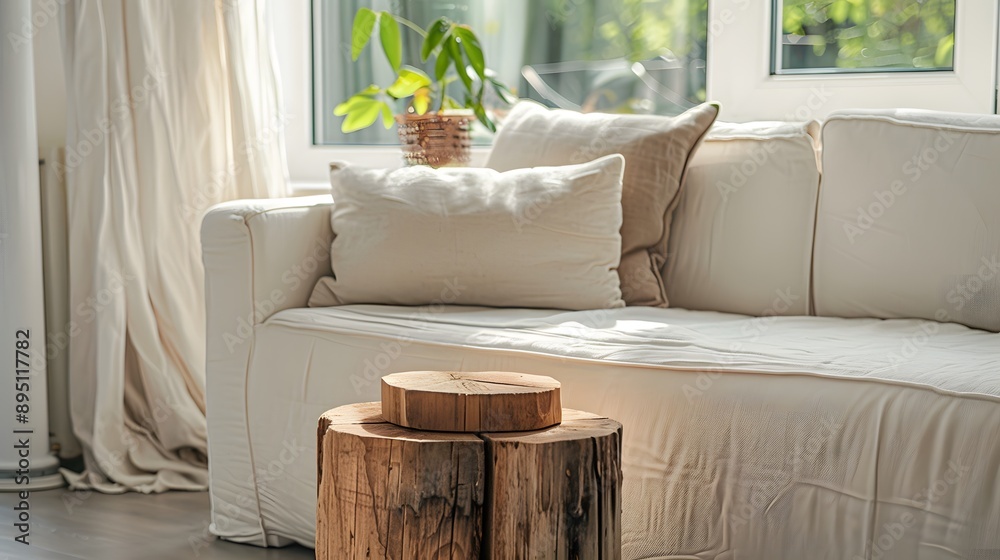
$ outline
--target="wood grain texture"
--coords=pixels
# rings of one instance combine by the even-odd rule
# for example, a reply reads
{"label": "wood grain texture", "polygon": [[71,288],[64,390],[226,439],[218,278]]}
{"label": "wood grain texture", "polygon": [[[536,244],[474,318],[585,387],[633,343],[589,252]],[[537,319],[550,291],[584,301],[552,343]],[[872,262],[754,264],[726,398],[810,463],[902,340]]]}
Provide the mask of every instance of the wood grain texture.
{"label": "wood grain texture", "polygon": [[445,559],[464,560],[480,557],[482,537],[482,510],[484,498],[484,445],[481,439],[469,434],[423,432],[400,427],[382,420],[377,412],[380,403],[365,403],[337,408],[323,415],[319,422],[319,474],[316,543],[316,558],[321,559]]}
{"label": "wood grain texture", "polygon": [[382,414],[386,420],[395,424],[420,430],[473,433],[539,430],[561,422],[562,409],[559,382],[549,377],[507,372],[408,372],[388,375],[382,378]]}
{"label": "wood grain texture", "polygon": [[599,416],[566,409],[560,425],[536,432],[480,434],[486,444],[487,488],[483,559],[612,560],[621,558],[621,423]]}

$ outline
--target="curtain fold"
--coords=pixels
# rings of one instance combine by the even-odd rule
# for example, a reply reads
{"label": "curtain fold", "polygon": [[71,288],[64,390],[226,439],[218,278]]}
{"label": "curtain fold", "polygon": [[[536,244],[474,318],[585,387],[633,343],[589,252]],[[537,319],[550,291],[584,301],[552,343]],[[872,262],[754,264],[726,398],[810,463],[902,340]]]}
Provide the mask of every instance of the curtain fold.
{"label": "curtain fold", "polygon": [[281,196],[287,191],[282,138],[283,125],[265,0],[70,0],[61,5],[65,74],[69,93],[66,159],[63,169],[67,180],[71,318],[79,327],[70,342],[71,411],[75,432],[84,447],[85,473],[65,473],[74,488],[94,488],[105,492],[195,490],[207,488],[205,418],[204,414],[205,322],[199,227],[206,208],[230,199]]}

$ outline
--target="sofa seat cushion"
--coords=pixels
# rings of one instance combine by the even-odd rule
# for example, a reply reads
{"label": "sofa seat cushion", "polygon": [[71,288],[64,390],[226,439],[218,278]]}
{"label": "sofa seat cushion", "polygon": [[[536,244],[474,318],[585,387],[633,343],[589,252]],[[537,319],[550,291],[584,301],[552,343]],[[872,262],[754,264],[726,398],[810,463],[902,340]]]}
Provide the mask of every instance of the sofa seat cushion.
{"label": "sofa seat cushion", "polygon": [[541,353],[575,358],[657,366],[674,369],[718,370],[856,378],[919,385],[939,390],[1000,397],[1000,337],[959,325],[916,320],[846,319],[822,317],[753,317],[715,312],[640,307],[570,312],[553,310],[501,309],[454,306],[414,307],[355,305],[331,308],[286,310],[269,319],[269,324],[315,332],[348,332],[450,345],[460,345]]}

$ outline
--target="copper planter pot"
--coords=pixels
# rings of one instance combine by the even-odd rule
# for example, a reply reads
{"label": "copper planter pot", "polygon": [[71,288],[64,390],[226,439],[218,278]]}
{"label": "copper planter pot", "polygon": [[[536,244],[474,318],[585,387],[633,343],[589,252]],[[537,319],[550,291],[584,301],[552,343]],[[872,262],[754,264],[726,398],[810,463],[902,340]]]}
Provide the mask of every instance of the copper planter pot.
{"label": "copper planter pot", "polygon": [[471,136],[472,116],[434,113],[419,115],[409,113],[395,116],[404,159],[407,165],[427,165],[432,167],[457,166],[468,165],[471,159]]}

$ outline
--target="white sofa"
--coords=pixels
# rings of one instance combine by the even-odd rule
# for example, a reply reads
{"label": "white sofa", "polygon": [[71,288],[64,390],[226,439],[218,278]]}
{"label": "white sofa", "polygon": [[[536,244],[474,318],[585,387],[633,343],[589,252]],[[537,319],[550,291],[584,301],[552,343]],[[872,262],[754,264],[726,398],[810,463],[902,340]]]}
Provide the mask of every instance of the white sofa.
{"label": "white sofa", "polygon": [[[624,424],[623,558],[674,559],[1000,559],[1000,196],[1000,119],[899,111],[834,114],[820,129],[814,124],[717,124],[692,161],[682,201],[675,214],[666,277],[672,307],[580,311],[454,307],[441,304],[415,308],[363,305],[313,309],[304,307],[315,282],[329,273],[330,197],[242,201],[212,209],[202,225],[208,308],[208,419],[213,532],[229,540],[264,546],[313,543],[316,484],[315,425],[320,413],[337,405],[379,399],[379,376],[406,370],[508,370],[550,375],[561,381],[565,406],[606,414]],[[817,156],[822,145],[822,188]]]}

